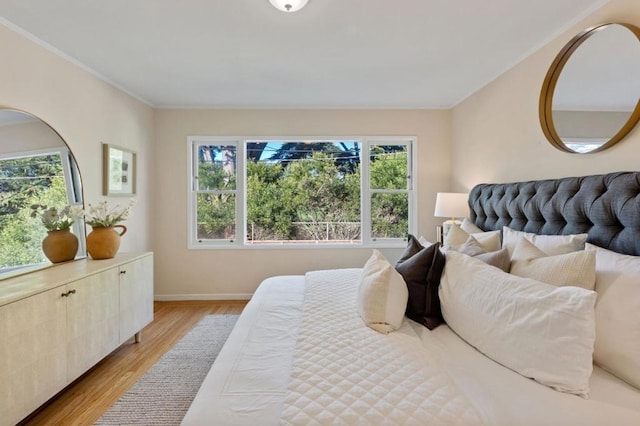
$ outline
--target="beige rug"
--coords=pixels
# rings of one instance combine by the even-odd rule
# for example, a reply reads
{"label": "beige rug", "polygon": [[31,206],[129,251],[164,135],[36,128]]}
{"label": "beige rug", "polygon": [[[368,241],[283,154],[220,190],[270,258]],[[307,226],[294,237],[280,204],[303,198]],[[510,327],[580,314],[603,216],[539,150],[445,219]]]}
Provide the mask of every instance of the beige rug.
{"label": "beige rug", "polygon": [[179,425],[215,359],[237,321],[238,315],[209,315],[199,322],[142,377],[94,424],[98,425]]}

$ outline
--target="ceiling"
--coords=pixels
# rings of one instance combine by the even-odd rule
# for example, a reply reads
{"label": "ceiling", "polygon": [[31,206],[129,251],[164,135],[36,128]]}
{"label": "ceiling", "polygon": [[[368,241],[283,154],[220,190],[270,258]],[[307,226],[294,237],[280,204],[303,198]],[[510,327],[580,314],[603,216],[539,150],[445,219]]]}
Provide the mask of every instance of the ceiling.
{"label": "ceiling", "polygon": [[[449,108],[460,102],[609,0],[310,0],[305,8],[295,13],[282,13],[265,0],[0,0],[0,22],[22,33],[90,70],[101,78],[155,107],[274,108]],[[531,84],[542,84],[543,75]]]}

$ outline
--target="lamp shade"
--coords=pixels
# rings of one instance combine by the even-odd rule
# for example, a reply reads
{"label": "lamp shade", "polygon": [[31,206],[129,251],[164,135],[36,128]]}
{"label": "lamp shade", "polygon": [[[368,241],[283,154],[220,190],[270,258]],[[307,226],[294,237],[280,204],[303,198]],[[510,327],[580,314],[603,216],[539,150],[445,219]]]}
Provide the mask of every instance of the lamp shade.
{"label": "lamp shade", "polygon": [[468,201],[468,193],[437,193],[437,195],[434,216],[439,217],[446,217],[450,218],[463,217],[467,217],[469,212]]}
{"label": "lamp shade", "polygon": [[278,9],[285,12],[294,12],[299,10],[303,8],[309,0],[269,0],[272,5]]}

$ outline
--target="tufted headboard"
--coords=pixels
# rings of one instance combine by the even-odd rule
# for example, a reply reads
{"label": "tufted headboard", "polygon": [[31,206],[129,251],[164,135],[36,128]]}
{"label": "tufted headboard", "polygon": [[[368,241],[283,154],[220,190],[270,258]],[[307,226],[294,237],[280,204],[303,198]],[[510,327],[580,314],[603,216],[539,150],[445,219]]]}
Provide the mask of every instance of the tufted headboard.
{"label": "tufted headboard", "polygon": [[623,254],[640,255],[640,172],[619,172],[609,174],[501,184],[480,184],[474,187],[469,195],[470,219],[483,230],[498,230],[505,226],[518,230],[540,234],[565,234],[588,233],[588,242]]}

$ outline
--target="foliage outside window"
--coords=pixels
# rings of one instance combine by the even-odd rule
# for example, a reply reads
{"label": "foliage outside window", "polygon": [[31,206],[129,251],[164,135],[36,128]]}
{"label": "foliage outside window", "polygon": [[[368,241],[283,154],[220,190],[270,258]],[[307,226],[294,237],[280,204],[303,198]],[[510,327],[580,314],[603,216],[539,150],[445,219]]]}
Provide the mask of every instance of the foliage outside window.
{"label": "foliage outside window", "polygon": [[411,186],[411,139],[390,138],[383,141],[362,139],[330,140],[248,140],[229,138],[190,138],[190,146],[193,151],[190,215],[190,247],[223,245],[252,246],[295,244],[319,245],[326,244],[354,245],[401,242],[412,228],[413,190]]}
{"label": "foliage outside window", "polygon": [[42,263],[47,261],[42,252],[41,245],[47,231],[38,217],[32,215],[32,206],[38,204],[61,209],[71,202],[64,178],[68,161],[64,161],[65,152],[56,152],[0,158],[0,271],[7,271],[16,267]]}

